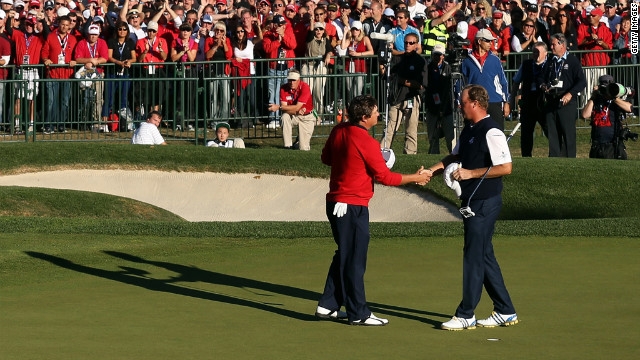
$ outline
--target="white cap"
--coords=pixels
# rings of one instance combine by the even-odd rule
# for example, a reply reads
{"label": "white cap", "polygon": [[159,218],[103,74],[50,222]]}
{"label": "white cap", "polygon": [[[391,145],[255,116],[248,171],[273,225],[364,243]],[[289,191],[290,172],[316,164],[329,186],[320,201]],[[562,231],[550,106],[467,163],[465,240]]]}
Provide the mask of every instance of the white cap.
{"label": "white cap", "polygon": [[359,21],[354,21],[351,26],[351,29],[355,28],[359,30],[362,30],[363,28],[363,24]]}
{"label": "white cap", "polygon": [[[5,4],[13,5],[13,1],[11,0],[0,0],[0,3]],[[6,17],[6,14],[5,15]]]}
{"label": "white cap", "polygon": [[478,31],[475,36],[475,39],[483,39],[494,40],[496,39],[491,32],[491,31],[485,28]]}
{"label": "white cap", "polygon": [[445,54],[445,48],[444,44],[441,43],[437,43],[436,46],[435,44],[432,50],[432,53],[436,53]]}
{"label": "white cap", "polygon": [[464,21],[462,21],[457,24],[457,29],[456,31],[458,36],[459,36],[464,39],[466,39],[468,35],[468,23]]}
{"label": "white cap", "polygon": [[585,14],[588,16],[592,13],[590,12],[596,8],[592,5],[589,5],[585,10]]}
{"label": "white cap", "polygon": [[325,24],[320,22],[316,22],[314,25],[314,29],[316,28],[320,28],[324,29],[325,28]]}
{"label": "white cap", "polygon": [[99,35],[100,33],[100,27],[97,25],[90,25],[88,29],[88,34],[91,35]]}
{"label": "white cap", "polygon": [[20,6],[25,7],[25,5],[24,1],[20,0],[16,0],[13,4],[14,8],[16,8]]}
{"label": "white cap", "polygon": [[61,7],[57,10],[57,14],[59,18],[60,17],[68,15],[70,12],[71,11],[67,8],[65,7]]}
{"label": "white cap", "polygon": [[386,8],[383,13],[383,15],[388,16],[395,16],[395,12],[390,8]]}

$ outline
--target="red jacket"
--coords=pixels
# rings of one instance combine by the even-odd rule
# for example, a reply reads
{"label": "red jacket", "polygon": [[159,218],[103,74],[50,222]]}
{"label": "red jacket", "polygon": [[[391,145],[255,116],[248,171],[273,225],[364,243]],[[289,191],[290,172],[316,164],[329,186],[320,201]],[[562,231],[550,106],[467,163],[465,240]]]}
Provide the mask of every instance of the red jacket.
{"label": "red jacket", "polygon": [[503,26],[502,29],[497,30],[492,27],[494,26],[490,26],[487,28],[493,35],[493,36],[497,38],[492,45],[491,50],[496,52],[502,55],[508,54],[510,53],[511,33],[510,28]]}
{"label": "red jacket", "polygon": [[[227,46],[227,50],[225,52],[225,59],[230,61],[232,59],[233,55],[233,48],[231,44],[229,37],[225,37],[225,41]],[[205,41],[205,52],[208,52],[213,46],[215,39],[212,37],[208,37]],[[231,67],[229,63],[228,62],[225,66],[225,74],[228,75],[231,73]],[[215,59],[209,58],[206,60],[210,61]]]}
{"label": "red jacket", "polygon": [[[294,58],[295,56],[294,50],[297,45],[296,39],[292,29],[291,25],[287,23],[285,29],[285,33],[281,42],[278,35],[278,34],[272,31],[268,31],[263,37],[263,47],[267,57],[271,59],[276,59],[280,57],[280,50],[284,52],[284,58]],[[287,60],[285,63],[285,69],[294,68],[294,60]],[[274,61],[269,63],[269,67],[272,69],[276,69],[278,62]]]}
{"label": "red jacket", "polygon": [[[42,35],[38,34],[34,34],[26,38],[24,33],[18,30],[14,29],[12,39],[16,46],[16,65],[19,66],[23,65],[23,55],[29,55],[29,65],[35,65],[40,63],[43,44],[44,42]],[[29,44],[27,49],[27,43]]]}
{"label": "red jacket", "polygon": [[[587,23],[579,25],[578,29],[578,50],[590,50],[589,52],[582,55],[582,65],[587,66],[608,65],[610,62],[610,58],[608,54],[597,50],[603,50],[604,48],[596,43],[592,38],[592,34],[596,34],[598,38],[603,40],[608,45],[608,49],[613,49],[613,37],[609,28],[603,23],[599,23],[597,28],[593,28],[590,24]],[[584,44],[582,42],[586,40]]]}
{"label": "red jacket", "polygon": [[330,202],[342,202],[352,205],[367,206],[374,192],[374,180],[385,185],[399,186],[403,178],[401,174],[391,172],[387,167],[380,151],[380,143],[370,136],[365,128],[348,122],[344,122],[334,127],[322,151],[321,159],[324,164],[331,167],[330,189],[326,196],[326,200]]}
{"label": "red jacket", "polygon": [[[72,35],[67,34],[64,40],[61,39],[57,30],[49,34],[44,44],[42,51],[42,60],[49,59],[54,64],[58,64],[58,55],[64,52],[65,63],[67,66],[72,59],[73,53],[77,43],[76,38]],[[55,79],[69,79],[73,75],[74,69],[67,67],[52,67],[48,69],[48,77]],[[66,45],[63,50],[62,44]]]}

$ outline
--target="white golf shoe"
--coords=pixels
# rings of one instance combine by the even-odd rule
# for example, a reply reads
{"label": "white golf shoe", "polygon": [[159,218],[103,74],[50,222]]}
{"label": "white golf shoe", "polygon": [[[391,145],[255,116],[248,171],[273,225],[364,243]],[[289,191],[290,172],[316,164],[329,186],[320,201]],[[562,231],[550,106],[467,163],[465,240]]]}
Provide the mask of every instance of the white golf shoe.
{"label": "white golf shoe", "polygon": [[445,330],[458,331],[466,329],[471,330],[476,328],[476,320],[475,316],[469,319],[459,318],[454,316],[452,319],[444,323],[442,323],[441,328]]}
{"label": "white golf shoe", "polygon": [[478,326],[491,328],[491,327],[516,325],[519,321],[517,315],[518,314],[501,314],[494,311],[487,319],[482,319],[477,321]]}
{"label": "white golf shoe", "polygon": [[363,320],[358,320],[352,321],[351,320],[350,325],[371,326],[384,326],[390,322],[386,319],[376,317],[372,312],[369,317]]}
{"label": "white golf shoe", "polygon": [[330,310],[320,306],[318,306],[315,313],[315,316],[321,319],[338,320],[347,318],[347,313],[339,310]]}

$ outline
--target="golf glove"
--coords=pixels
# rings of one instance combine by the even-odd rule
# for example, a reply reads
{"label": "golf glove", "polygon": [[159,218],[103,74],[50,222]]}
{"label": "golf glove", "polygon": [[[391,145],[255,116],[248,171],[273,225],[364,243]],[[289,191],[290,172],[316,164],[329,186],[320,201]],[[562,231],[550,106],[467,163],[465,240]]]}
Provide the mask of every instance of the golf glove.
{"label": "golf glove", "polygon": [[333,216],[334,215],[339,218],[344,216],[346,214],[347,210],[347,204],[345,203],[337,202],[335,205],[333,212]]}
{"label": "golf glove", "polygon": [[459,199],[461,195],[461,189],[460,185],[458,181],[454,179],[452,173],[456,170],[461,167],[461,163],[455,162],[448,165],[445,169],[443,176],[445,182],[447,186],[453,190]]}

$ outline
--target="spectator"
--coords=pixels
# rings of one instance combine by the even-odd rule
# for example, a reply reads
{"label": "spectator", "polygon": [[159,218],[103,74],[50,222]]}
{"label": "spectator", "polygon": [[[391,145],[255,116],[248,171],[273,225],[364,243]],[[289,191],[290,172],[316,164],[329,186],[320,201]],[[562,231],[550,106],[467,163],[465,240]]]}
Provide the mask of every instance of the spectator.
{"label": "spectator", "polygon": [[[306,151],[310,151],[310,142],[316,121],[313,111],[313,104],[312,97],[309,85],[300,80],[300,73],[294,69],[288,73],[287,78],[288,82],[281,87],[280,92],[280,104],[269,104],[269,110],[273,112],[280,110],[282,111],[283,140],[285,149],[291,149],[297,147],[301,150]],[[292,126],[298,125],[299,130],[298,133],[299,142],[295,145],[292,140]]]}
{"label": "spectator", "polygon": [[608,20],[609,28],[613,36],[615,36],[619,30],[622,17],[616,13],[617,9],[616,2],[615,0],[607,0],[604,6],[605,10],[606,17]]}
{"label": "spectator", "polygon": [[274,0],[272,3],[272,13],[275,17],[275,15],[279,15],[286,19],[285,15],[284,17],[285,5],[284,0]]}
{"label": "spectator", "polygon": [[509,6],[510,0],[497,0],[496,5],[496,9],[502,12],[503,14],[503,22],[505,26],[510,27],[512,23],[510,11]]}
{"label": "spectator", "polygon": [[578,106],[577,95],[584,90],[586,83],[584,72],[580,63],[576,56],[568,52],[566,48],[566,38],[561,34],[554,34],[551,38],[551,50],[554,56],[546,64],[542,74],[546,100],[544,110],[548,129],[549,145],[549,157],[563,157],[576,158],[576,127],[575,122],[578,116]]}
{"label": "spectator", "polygon": [[638,54],[632,54],[629,48],[630,35],[631,29],[631,19],[630,15],[623,15],[621,22],[620,31],[616,34],[614,46],[618,51],[614,60],[615,64],[638,64]]}
{"label": "spectator", "polygon": [[339,16],[333,21],[336,27],[339,39],[342,40],[347,34],[352,26],[354,19],[350,17],[351,11],[351,7],[349,3],[345,1],[339,3],[339,12],[340,12]]}
{"label": "spectator", "polygon": [[482,0],[476,2],[473,14],[469,17],[467,21],[469,25],[468,37],[470,41],[475,38],[475,33],[479,30],[487,28],[491,20],[491,7],[487,1]]}
{"label": "spectator", "polygon": [[593,9],[587,16],[588,23],[581,24],[578,28],[578,46],[579,50],[588,50],[582,56],[582,66],[588,67],[585,71],[586,80],[585,99],[591,98],[591,92],[595,84],[597,84],[599,77],[605,74],[606,70],[603,66],[610,64],[610,55],[600,50],[608,50],[613,48],[613,38],[610,30],[605,24],[600,22],[603,12],[599,9]]}
{"label": "spectator", "polygon": [[[397,26],[390,30],[390,33],[395,36],[395,40],[392,47],[392,55],[400,55],[404,53],[404,39],[407,34],[412,33],[416,34],[420,40],[420,33],[415,27],[408,25],[410,13],[406,10],[399,10],[394,13],[396,14]],[[420,43],[418,47],[418,52],[421,53],[422,51]]]}
{"label": "spectator", "polygon": [[537,34],[537,28],[533,19],[527,18],[522,25],[522,31],[513,36],[511,42],[511,47],[514,52],[524,52],[532,51],[534,44],[539,41],[543,41],[542,37]]}
{"label": "spectator", "polygon": [[344,36],[344,25],[341,20],[340,16],[340,12],[338,10],[338,4],[329,4],[327,7],[327,13],[329,22],[336,28],[336,35],[337,41],[341,41]]}
{"label": "spectator", "polygon": [[[144,63],[162,63],[168,58],[168,43],[163,39],[158,36],[159,24],[154,21],[150,21],[147,26],[145,38],[138,40],[136,47],[137,61]],[[165,81],[143,81],[139,88],[141,91],[136,98],[140,100],[139,107],[139,113],[144,113],[144,103],[151,104],[150,110],[159,111],[165,95]],[[166,78],[166,73],[163,65],[143,65],[142,77],[155,78]]]}
{"label": "spectator", "polygon": [[572,51],[578,49],[577,44],[577,32],[574,26],[574,20],[569,12],[565,9],[561,9],[556,16],[557,20],[555,25],[552,28],[551,34],[560,33],[564,35],[567,40],[567,48]]}
{"label": "spectator", "polygon": [[547,31],[548,32],[551,28],[553,24],[552,23],[550,14],[551,14],[552,9],[554,9],[553,5],[550,2],[546,1],[541,4],[543,5],[539,6],[540,10],[538,20],[540,22],[544,25]]}
{"label": "spectator", "polygon": [[[100,74],[99,77],[103,77],[104,71],[99,65],[106,63],[109,57],[109,53],[107,44],[104,40],[99,38],[100,32],[99,26],[95,25],[91,25],[88,29],[86,38],[77,43],[74,54],[75,61],[79,64],[83,64],[86,70],[92,70]],[[90,114],[92,122],[98,122],[103,107],[104,81],[94,81],[91,85],[95,88],[96,94],[94,111]],[[108,115],[102,117],[103,124],[107,122]],[[91,104],[84,103],[86,107]],[[85,101],[90,100],[85,97]]]}
{"label": "spectator", "polygon": [[210,83],[211,102],[210,117],[218,119],[226,119],[230,117],[231,96],[230,95],[230,82],[228,79],[231,69],[228,62],[232,59],[234,51],[230,40],[226,35],[227,30],[226,25],[222,22],[217,22],[214,26],[214,32],[213,36],[207,39],[206,52],[207,61],[217,61],[212,66],[211,76],[215,78]]}
{"label": "spectator", "polygon": [[632,104],[617,97],[613,97],[605,90],[607,86],[615,83],[614,78],[609,75],[602,75],[598,81],[598,88],[593,88],[593,94],[584,107],[582,111],[582,116],[586,119],[591,119],[591,148],[589,154],[589,158],[613,159],[626,159],[626,154],[623,141],[618,135],[622,129],[622,119],[624,119],[626,113],[632,113]]}
{"label": "spectator", "polygon": [[511,18],[511,23],[513,31],[512,32],[512,36],[514,36],[522,31],[522,22],[525,17],[524,11],[522,6],[519,0],[511,0],[509,3],[509,14]]}
{"label": "spectator", "polygon": [[385,135],[381,142],[382,149],[390,149],[403,117],[405,121],[405,140],[403,153],[413,155],[417,154],[417,136],[418,120],[421,107],[421,95],[427,85],[427,62],[417,51],[420,41],[419,35],[414,34],[406,34],[404,43],[405,51],[399,58],[397,63],[390,69],[391,85],[394,89],[390,97],[389,120],[385,130]]}
{"label": "spectator", "polygon": [[[532,19],[534,21],[536,38],[539,36],[543,42],[548,44],[549,40],[549,36],[548,31],[546,24],[540,21],[539,14],[539,7],[535,4],[529,3],[526,7],[526,15],[528,19]],[[524,27],[522,30],[525,31]]]}
{"label": "spectator", "polygon": [[427,131],[429,142],[429,154],[440,154],[440,137],[444,136],[448,152],[451,153],[454,136],[453,115],[453,108],[454,102],[451,97],[452,89],[451,67],[445,60],[445,45],[438,44],[433,48],[431,61],[428,66],[427,72],[428,78],[425,99],[427,112],[426,117]]}
{"label": "spectator", "polygon": [[143,39],[147,36],[144,28],[142,27],[143,21],[140,10],[134,9],[129,10],[129,0],[125,0],[123,7],[120,11],[120,20],[128,22],[130,29],[130,36],[133,41],[138,42],[138,40]]}
{"label": "spectator", "polygon": [[504,15],[501,11],[497,10],[493,12],[492,21],[488,28],[496,39],[493,43],[491,51],[495,55],[499,57],[504,60],[509,55],[511,46],[511,29],[504,24],[503,17]]}
{"label": "spectator", "polygon": [[160,133],[158,129],[159,125],[162,120],[162,116],[159,112],[155,111],[151,111],[148,116],[146,122],[140,124],[140,125],[133,134],[132,139],[132,144],[143,145],[167,145],[167,144]]}
{"label": "spectator", "polygon": [[[324,103],[325,88],[326,82],[327,66],[334,55],[334,47],[330,38],[326,35],[325,25],[329,25],[329,23],[321,22],[316,22],[313,27],[313,33],[310,32],[307,39],[307,48],[305,56],[315,59],[306,61],[303,66],[301,72],[303,77],[308,77],[308,83],[312,91],[314,102],[314,108],[319,109],[323,109]],[[320,9],[316,9],[316,11],[325,11]]]}
{"label": "spectator", "polygon": [[5,104],[5,98],[4,94],[5,88],[5,84],[4,80],[8,79],[7,78],[8,72],[6,68],[10,63],[12,53],[11,48],[11,42],[3,35],[5,31],[5,27],[7,15],[4,10],[0,10],[0,35],[0,58],[0,123],[6,123],[5,114],[3,113],[4,109],[9,108]]}
{"label": "spectator", "polygon": [[426,20],[427,16],[426,12],[427,6],[419,2],[417,1],[419,0],[407,0],[406,2],[407,6],[407,10],[409,11],[411,20],[420,17]]}
{"label": "spectator", "polygon": [[499,125],[500,129],[504,129],[504,121],[509,115],[510,111],[507,80],[499,58],[490,52],[492,42],[496,40],[488,29],[482,29],[476,33],[475,39],[473,43],[473,48],[468,57],[462,60],[461,71],[468,84],[473,84],[480,85],[487,90],[489,97],[489,104],[487,110],[493,120]]}
{"label": "spectator", "polygon": [[[269,104],[276,104],[280,88],[284,83],[288,70],[294,66],[294,61],[286,58],[295,58],[294,49],[298,46],[291,26],[282,15],[274,15],[273,20],[273,27],[263,35],[263,45],[267,58],[275,60],[269,62],[268,81]],[[279,118],[279,110],[271,113],[271,122],[267,126],[275,129],[279,125],[279,121],[275,119]]]}
{"label": "spectator", "polygon": [[425,54],[430,55],[433,48],[438,44],[446,46],[448,38],[448,31],[446,25],[446,21],[452,17],[455,12],[461,8],[461,4],[456,4],[440,16],[440,12],[435,5],[432,5],[427,8],[427,20],[425,21],[423,33],[423,48]]}
{"label": "spectator", "polygon": [[71,77],[75,63],[73,59],[73,53],[77,43],[75,37],[69,35],[70,23],[68,16],[63,16],[58,18],[58,28],[49,35],[44,44],[42,52],[42,58],[44,63],[47,68],[47,78],[54,79],[58,81],[51,81],[46,83],[47,93],[47,110],[46,123],[43,130],[45,134],[49,134],[57,130],[61,132],[65,131],[64,123],[68,120],[70,95],[70,81],[65,81]]}
{"label": "spectator", "polygon": [[271,12],[270,13],[271,3],[267,0],[260,0],[258,4],[258,12],[257,17],[259,22],[263,28],[266,27],[267,23],[266,21]]}
{"label": "spectator", "polygon": [[352,76],[345,78],[346,91],[350,100],[357,96],[361,95],[364,87],[364,76],[360,74],[366,74],[368,71],[366,63],[364,59],[357,58],[374,54],[370,39],[362,31],[363,27],[362,23],[358,21],[354,21],[350,31],[343,38],[339,51],[342,56],[347,53],[349,57],[345,63],[345,73],[358,74],[357,76]]}
{"label": "spectator", "polygon": [[225,122],[221,122],[216,125],[215,129],[216,131],[216,139],[207,142],[207,147],[232,148],[246,148],[243,139],[239,138],[229,139],[230,125]]}
{"label": "spectator", "polygon": [[[115,64],[115,68],[108,68],[107,79],[130,79],[131,64],[137,61],[135,48],[135,44],[130,37],[130,30],[126,22],[119,21],[116,25],[116,33],[107,41],[108,53],[108,61]],[[115,113],[117,109],[121,109],[118,113],[120,117],[120,130],[123,131],[131,130],[127,123],[127,117],[128,111],[127,107],[128,95],[131,81],[107,81],[105,95],[105,101],[102,110],[103,119],[108,117],[110,113]],[[120,100],[116,104],[116,91],[120,96]]]}
{"label": "spectator", "polygon": [[[193,29],[189,24],[185,23],[179,27],[179,37],[175,39],[171,47],[170,56],[172,62],[177,62],[183,66],[184,71],[183,76],[189,78],[194,78],[197,72],[196,67],[188,64],[195,61],[198,49],[198,45],[191,37]],[[178,97],[178,108],[180,113],[176,114],[176,118],[189,119],[194,118],[194,111],[192,99],[196,94],[195,83],[191,82],[177,82],[176,86],[178,93],[182,93],[186,90],[185,99]],[[179,128],[184,129],[185,124],[190,132],[194,128],[190,122],[185,123],[182,120]],[[231,50],[229,44],[228,49]]]}
{"label": "spectator", "polygon": [[242,27],[245,31],[245,34],[248,40],[252,42],[255,45],[262,41],[263,35],[262,31],[262,27],[260,26],[258,18],[252,15],[251,11],[247,10],[243,10],[241,13],[241,23]]}
{"label": "spectator", "polygon": [[546,63],[548,50],[545,42],[536,42],[534,45],[531,58],[524,61],[513,79],[512,93],[511,94],[512,108],[516,109],[517,104],[515,102],[518,97],[517,94],[519,88],[521,93],[520,102],[520,121],[522,125],[521,134],[521,151],[522,157],[532,157],[534,133],[536,122],[539,122],[543,131],[544,135],[548,137],[548,131],[544,113],[542,108],[543,94],[541,87],[543,79],[539,76],[542,72]]}
{"label": "spectator", "polygon": [[[15,62],[17,66],[17,78],[28,81],[24,86],[18,86],[18,95],[15,104],[15,113],[18,117],[21,113],[21,99],[25,99],[28,101],[29,123],[28,132],[33,131],[34,115],[34,101],[39,91],[39,74],[38,69],[29,67],[29,65],[38,65],[41,61],[41,55],[44,42],[42,22],[37,21],[36,16],[30,15],[23,20],[20,29],[12,29],[6,26],[5,21],[5,30],[10,39],[15,43]],[[19,126],[17,131],[23,130]],[[6,20],[6,15],[2,19]]]}
{"label": "spectator", "polygon": [[[242,76],[245,77],[251,77],[255,76],[255,64],[252,60],[254,59],[254,43],[248,39],[246,29],[241,25],[236,27],[235,35],[232,42],[233,51],[232,66],[232,73],[234,77]],[[242,118],[242,127],[249,127],[254,125],[247,119],[256,117],[255,110],[256,99],[255,88],[255,80],[249,79],[235,80],[235,89],[238,100],[238,106],[236,114]]]}

